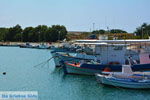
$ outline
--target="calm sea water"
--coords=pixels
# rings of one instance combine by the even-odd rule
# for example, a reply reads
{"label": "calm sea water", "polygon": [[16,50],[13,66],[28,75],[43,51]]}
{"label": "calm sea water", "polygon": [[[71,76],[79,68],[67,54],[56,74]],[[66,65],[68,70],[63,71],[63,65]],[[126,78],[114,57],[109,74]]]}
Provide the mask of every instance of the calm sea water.
{"label": "calm sea water", "polygon": [[[97,83],[95,77],[93,76],[89,76],[67,75],[63,75],[63,71],[59,68],[55,68],[54,62],[52,59],[49,63],[38,65],[40,66],[34,66],[51,58],[50,50],[43,50],[29,49],[14,47],[0,47],[0,91],[38,91],[39,96],[39,100],[150,100],[150,90],[135,90],[119,88],[104,86],[100,84]],[[6,71],[6,75],[1,74]]]}

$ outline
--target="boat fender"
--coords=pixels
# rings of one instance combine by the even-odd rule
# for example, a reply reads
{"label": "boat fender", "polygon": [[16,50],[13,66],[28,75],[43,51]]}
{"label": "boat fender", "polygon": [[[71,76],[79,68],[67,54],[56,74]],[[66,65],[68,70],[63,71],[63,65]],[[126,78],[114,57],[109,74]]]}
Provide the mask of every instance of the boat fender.
{"label": "boat fender", "polygon": [[121,64],[118,62],[109,62],[110,65],[117,64]]}
{"label": "boat fender", "polygon": [[103,72],[111,72],[111,68],[107,67],[105,68],[104,68]]}

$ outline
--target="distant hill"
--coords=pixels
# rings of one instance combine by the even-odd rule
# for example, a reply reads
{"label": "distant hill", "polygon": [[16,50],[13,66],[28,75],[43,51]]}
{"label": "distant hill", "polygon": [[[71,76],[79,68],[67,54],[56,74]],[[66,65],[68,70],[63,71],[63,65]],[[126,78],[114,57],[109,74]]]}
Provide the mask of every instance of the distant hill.
{"label": "distant hill", "polygon": [[91,32],[81,31],[68,31],[68,34],[81,35],[79,34],[85,33],[89,33]]}

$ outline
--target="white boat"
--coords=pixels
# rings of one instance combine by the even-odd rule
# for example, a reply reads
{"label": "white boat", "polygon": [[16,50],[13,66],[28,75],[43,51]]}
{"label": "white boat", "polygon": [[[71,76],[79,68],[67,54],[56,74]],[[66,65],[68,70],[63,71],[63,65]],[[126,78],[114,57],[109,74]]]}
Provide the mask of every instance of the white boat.
{"label": "white boat", "polygon": [[83,59],[86,60],[92,60],[96,59],[96,56],[94,55],[89,55],[82,53],[71,53],[67,52],[69,53],[65,52],[54,52],[52,51],[51,53],[54,59],[55,65],[57,66],[61,66],[60,62],[61,60],[66,61],[77,61],[77,62]]}
{"label": "white boat", "polygon": [[141,89],[145,89],[150,88],[150,75],[146,75],[142,74],[143,73],[137,74],[133,73],[131,68],[130,66],[126,66],[126,65],[122,67],[122,73],[112,73],[107,75],[103,74],[96,74],[97,81],[100,83],[113,86],[118,87],[128,88]]}
{"label": "white boat", "polygon": [[20,48],[37,48],[38,46],[37,45],[33,45],[29,43],[27,43],[23,45],[20,45]]}
{"label": "white boat", "polygon": [[39,45],[38,44],[37,49],[50,49],[51,46],[43,43]]}

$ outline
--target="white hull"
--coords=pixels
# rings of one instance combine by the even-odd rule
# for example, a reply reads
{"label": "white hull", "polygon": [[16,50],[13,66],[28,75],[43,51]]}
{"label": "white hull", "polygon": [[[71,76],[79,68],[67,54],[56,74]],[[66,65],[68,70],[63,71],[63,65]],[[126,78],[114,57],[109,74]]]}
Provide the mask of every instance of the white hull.
{"label": "white hull", "polygon": [[[77,53],[65,53],[67,52],[63,53],[65,52],[61,53],[62,52],[58,53],[60,52],[54,52],[56,53],[52,53],[53,58],[54,56],[54,61],[56,66],[61,66],[60,62],[61,60],[66,61],[78,61],[82,59],[88,59],[86,60],[90,59],[89,60],[93,59],[94,61],[95,57],[96,56],[83,54]],[[68,55],[65,54],[70,54]]]}
{"label": "white hull", "polygon": [[98,74],[96,76],[98,82],[102,83],[103,84],[109,85],[117,87],[131,88],[138,89],[145,89],[150,88],[150,82],[133,82],[125,81],[115,80],[108,78],[105,77],[105,76]]}

